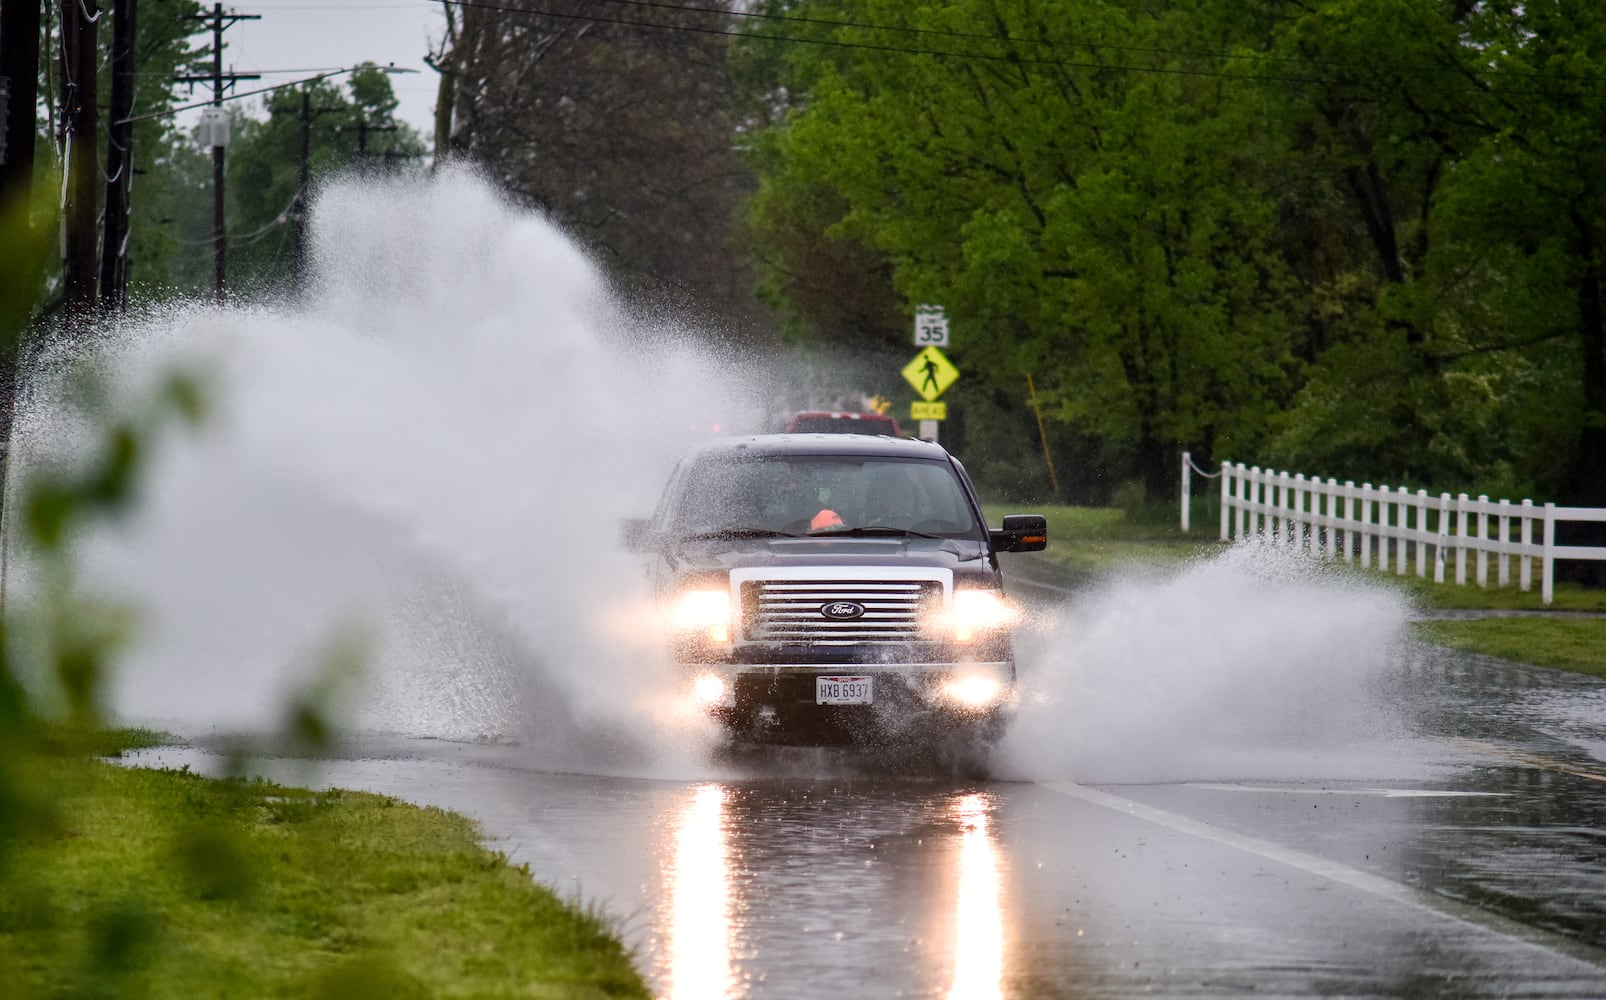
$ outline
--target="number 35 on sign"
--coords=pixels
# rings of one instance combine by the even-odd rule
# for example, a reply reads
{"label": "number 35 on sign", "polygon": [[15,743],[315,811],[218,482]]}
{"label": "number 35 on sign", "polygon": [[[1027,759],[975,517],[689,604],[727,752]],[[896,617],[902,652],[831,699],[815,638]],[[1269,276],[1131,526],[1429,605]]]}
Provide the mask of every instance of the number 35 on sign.
{"label": "number 35 on sign", "polygon": [[949,343],[949,329],[948,320],[942,306],[921,304],[917,308],[915,319],[914,342],[916,346],[928,346],[947,347]]}

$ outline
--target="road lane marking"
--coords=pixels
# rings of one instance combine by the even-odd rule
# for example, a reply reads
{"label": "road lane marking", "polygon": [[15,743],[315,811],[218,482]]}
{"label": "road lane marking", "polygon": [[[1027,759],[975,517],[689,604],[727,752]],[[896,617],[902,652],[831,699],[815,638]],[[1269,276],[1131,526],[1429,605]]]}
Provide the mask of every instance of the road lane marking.
{"label": "road lane marking", "polygon": [[1045,789],[1191,836],[1254,855],[1404,905],[1433,913],[1598,967],[1606,968],[1605,950],[1482,909],[1447,896],[1417,888],[1316,855],[1243,834],[1075,783],[1059,782],[1041,784]]}
{"label": "road lane marking", "polygon": [[1204,790],[1238,792],[1267,792],[1308,795],[1346,795],[1394,798],[1501,797],[1511,794],[1504,792],[1462,791],[1454,790],[1366,787],[1353,788],[1339,787],[1305,787],[1297,786],[1191,782],[1184,786]]}
{"label": "road lane marking", "polygon": [[1606,783],[1606,773],[1585,768],[1544,754],[1507,747],[1485,741],[1462,737],[1447,737],[1445,742],[1471,752],[1504,759],[1509,761],[1598,782]]}

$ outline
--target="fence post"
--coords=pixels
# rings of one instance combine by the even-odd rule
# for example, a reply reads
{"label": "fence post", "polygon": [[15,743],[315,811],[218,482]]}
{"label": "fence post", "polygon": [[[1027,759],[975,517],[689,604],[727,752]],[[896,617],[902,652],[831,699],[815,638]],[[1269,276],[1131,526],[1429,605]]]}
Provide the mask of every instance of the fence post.
{"label": "fence post", "polygon": [[1344,517],[1345,525],[1343,543],[1343,561],[1348,562],[1352,561],[1353,533],[1351,526],[1354,521],[1354,484],[1352,480],[1347,480],[1345,484],[1344,507]]}
{"label": "fence post", "polygon": [[1372,489],[1371,483],[1362,483],[1361,512],[1359,536],[1360,548],[1360,567],[1365,568],[1370,568],[1371,559]]}
{"label": "fence post", "polygon": [[1401,486],[1396,490],[1399,498],[1396,502],[1397,524],[1396,575],[1405,576],[1407,571],[1408,530],[1409,512],[1409,491],[1407,487]]}
{"label": "fence post", "polygon": [[1225,542],[1229,540],[1230,521],[1229,512],[1231,465],[1225,460],[1221,462],[1220,513],[1220,541]]}
{"label": "fence post", "polygon": [[1308,501],[1304,473],[1296,473],[1295,482],[1290,498],[1290,506],[1294,512],[1290,526],[1291,535],[1289,541],[1296,550],[1303,551],[1306,546],[1306,525],[1305,508]]}
{"label": "fence post", "polygon": [[1456,557],[1456,570],[1455,581],[1457,585],[1465,585],[1467,573],[1466,559],[1468,528],[1467,505],[1470,499],[1466,493],[1460,493],[1457,497],[1455,528],[1457,538]]}
{"label": "fence post", "polygon": [[1478,495],[1478,546],[1476,560],[1476,567],[1477,583],[1480,588],[1487,588],[1487,582],[1488,544],[1489,534],[1488,530],[1489,520],[1487,505],[1489,499],[1487,495]]}
{"label": "fence post", "polygon": [[1191,485],[1190,480],[1190,472],[1191,456],[1189,451],[1184,450],[1182,454],[1180,479],[1181,487],[1181,507],[1180,524],[1181,530],[1185,535],[1189,530],[1190,514],[1189,510]]}
{"label": "fence post", "polygon": [[1521,591],[1527,592],[1531,591],[1532,559],[1530,549],[1532,542],[1532,527],[1533,503],[1531,499],[1523,499],[1522,504],[1521,522],[1520,526],[1521,556],[1519,564],[1519,583]]}
{"label": "fence post", "polygon": [[1418,489],[1415,505],[1416,509],[1415,525],[1416,529],[1416,574],[1419,579],[1426,577],[1426,554],[1429,544],[1429,536],[1427,526],[1428,501],[1425,489]]}
{"label": "fence post", "polygon": [[1250,488],[1252,508],[1250,512],[1250,524],[1251,532],[1257,539],[1262,541],[1265,529],[1262,519],[1262,499],[1265,493],[1263,480],[1260,467],[1255,466],[1251,468]]}
{"label": "fence post", "polygon": [[1337,497],[1338,489],[1336,479],[1329,477],[1326,482],[1325,523],[1326,532],[1323,554],[1326,558],[1331,558],[1337,555],[1338,524],[1337,519]]}
{"label": "fence post", "polygon": [[1439,546],[1434,554],[1433,565],[1433,583],[1444,583],[1444,564],[1445,556],[1444,552],[1450,544],[1450,493],[1440,493],[1439,498]]}
{"label": "fence post", "polygon": [[1503,497],[1499,502],[1498,524],[1499,528],[1499,551],[1497,567],[1497,583],[1500,588],[1506,588],[1510,582],[1510,555],[1509,551],[1510,535],[1510,501]]}
{"label": "fence post", "polygon": [[1237,495],[1236,524],[1237,537],[1240,541],[1247,537],[1246,532],[1246,520],[1249,514],[1247,504],[1246,493],[1252,494],[1252,485],[1248,479],[1246,467],[1241,462],[1236,465],[1236,483],[1235,487]]}
{"label": "fence post", "polygon": [[1545,505],[1542,535],[1542,550],[1541,563],[1542,579],[1541,583],[1542,603],[1548,605],[1552,603],[1553,595],[1555,504],[1548,501]]}
{"label": "fence post", "polygon": [[1377,549],[1379,570],[1384,572],[1388,571],[1390,560],[1391,515],[1389,498],[1391,494],[1391,488],[1385,484],[1378,487],[1378,520],[1378,542]]}
{"label": "fence post", "polygon": [[1281,538],[1281,510],[1283,502],[1283,479],[1286,473],[1278,472],[1269,472],[1271,489],[1268,506],[1268,532],[1270,541],[1274,544],[1279,543]]}

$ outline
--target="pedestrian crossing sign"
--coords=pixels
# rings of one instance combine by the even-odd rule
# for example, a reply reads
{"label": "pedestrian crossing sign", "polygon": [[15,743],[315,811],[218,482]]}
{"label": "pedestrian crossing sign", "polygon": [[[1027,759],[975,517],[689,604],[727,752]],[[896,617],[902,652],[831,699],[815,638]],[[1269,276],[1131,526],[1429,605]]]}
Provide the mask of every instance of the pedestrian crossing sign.
{"label": "pedestrian crossing sign", "polygon": [[923,399],[929,402],[935,401],[960,375],[958,370],[937,347],[927,345],[902,370],[901,374]]}

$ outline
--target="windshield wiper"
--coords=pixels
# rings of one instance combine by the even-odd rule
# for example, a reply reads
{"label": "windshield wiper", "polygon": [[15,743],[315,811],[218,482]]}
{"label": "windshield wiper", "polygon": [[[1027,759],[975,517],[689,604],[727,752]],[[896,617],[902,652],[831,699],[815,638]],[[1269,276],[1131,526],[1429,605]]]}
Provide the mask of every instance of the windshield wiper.
{"label": "windshield wiper", "polygon": [[724,539],[790,538],[800,537],[795,534],[776,530],[760,528],[726,528],[680,536],[680,541],[690,541]]}
{"label": "windshield wiper", "polygon": [[847,529],[824,529],[809,533],[816,536],[823,535],[857,537],[875,536],[898,537],[914,537],[940,539],[948,536],[914,530],[889,526],[861,526]]}

